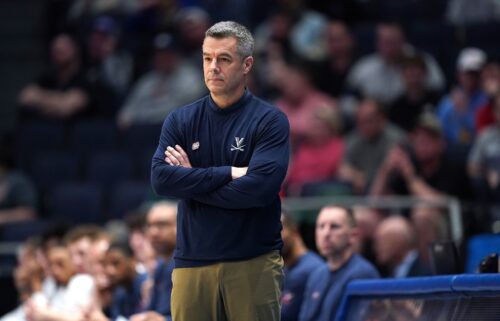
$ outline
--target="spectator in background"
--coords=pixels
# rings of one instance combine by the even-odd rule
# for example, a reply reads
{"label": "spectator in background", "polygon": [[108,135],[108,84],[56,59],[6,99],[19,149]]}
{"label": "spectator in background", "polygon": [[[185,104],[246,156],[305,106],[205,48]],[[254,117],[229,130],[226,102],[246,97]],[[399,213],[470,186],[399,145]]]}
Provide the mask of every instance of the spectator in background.
{"label": "spectator in background", "polygon": [[43,270],[33,257],[16,267],[13,274],[15,288],[16,288],[20,304],[16,309],[0,317],[0,321],[26,321],[25,307],[25,303],[29,301],[39,305],[46,304],[46,299],[42,293]]}
{"label": "spectator in background", "polygon": [[388,107],[388,117],[390,121],[407,132],[412,131],[419,116],[426,111],[433,111],[440,97],[439,93],[427,87],[425,81],[427,74],[427,67],[424,58],[418,53],[406,55],[402,60],[401,65],[401,71],[404,82],[404,92]]}
{"label": "spectator in background", "polygon": [[100,227],[92,225],[81,225],[83,226],[78,226],[70,230],[64,237],[64,241],[69,251],[74,265],[78,273],[89,273],[88,268],[89,253],[93,244],[99,237],[103,232],[103,231]]}
{"label": "spectator in background", "polygon": [[491,22],[500,20],[500,3],[495,0],[478,0],[474,1],[462,0],[449,0],[445,13],[447,21],[454,25],[461,25]]}
{"label": "spectator in background", "polygon": [[52,296],[47,298],[46,304],[39,304],[33,301],[29,301],[26,306],[26,315],[28,320],[39,321],[66,321],[81,320],[87,310],[91,306],[95,289],[95,284],[92,278],[87,275],[78,274],[72,260],[68,249],[61,245],[57,245],[50,248],[47,256],[51,274],[56,284],[56,288]]}
{"label": "spectator in background", "polygon": [[421,197],[433,197],[447,195],[452,195],[464,199],[470,198],[470,189],[465,172],[464,164],[447,152],[442,130],[437,118],[431,114],[424,114],[419,117],[416,126],[410,136],[409,147],[402,145],[395,146],[388,154],[380,168],[371,190],[371,195],[409,195]]}
{"label": "spectator in background", "polygon": [[29,178],[20,171],[14,170],[10,152],[7,149],[4,143],[0,141],[0,225],[6,224],[12,222],[32,220],[37,218],[38,204],[37,193],[33,183]]}
{"label": "spectator in background", "polygon": [[134,258],[136,262],[136,269],[138,273],[147,273],[148,275],[152,275],[156,267],[156,256],[153,248],[146,234],[146,216],[147,212],[143,212],[140,210],[126,216],[125,221],[128,228],[129,244],[134,254]]}
{"label": "spectator in background", "polygon": [[110,319],[103,314],[101,310],[97,309],[89,313],[89,319],[95,321],[100,320],[114,320],[128,319],[132,314],[137,313],[143,310],[142,303],[142,286],[146,276],[145,274],[138,274],[135,270],[135,263],[132,251],[128,245],[115,242],[111,244],[106,253],[104,268],[107,276],[113,289],[113,295],[110,308]]}
{"label": "spectator in background", "polygon": [[373,100],[364,100],[359,104],[356,115],[356,127],[347,138],[345,152],[339,174],[339,178],[351,184],[355,192],[361,194],[366,193],[386,155],[393,146],[403,140],[404,134],[399,129],[387,122],[381,105]]}
{"label": "spectator in background", "polygon": [[92,308],[104,311],[104,313],[109,315],[109,311],[112,300],[112,289],[110,281],[105,272],[105,259],[106,253],[113,241],[107,232],[103,231],[97,237],[90,248],[87,262],[88,266],[87,268],[95,283],[95,288],[94,299],[92,303]]}
{"label": "spectator in background", "polygon": [[474,122],[478,109],[487,102],[487,97],[480,87],[480,73],[486,62],[486,54],[481,50],[477,48],[465,48],[460,53],[458,57],[456,66],[458,86],[452,89],[451,92],[442,99],[437,108],[437,114],[440,120],[443,130],[444,137],[447,143],[448,147],[459,152],[467,152],[474,140],[476,131]]}
{"label": "spectator in background", "polygon": [[290,34],[294,19],[293,15],[283,10],[271,13],[267,19],[257,26],[255,33],[255,53],[258,57],[253,74],[255,74],[257,89],[267,97],[272,98],[278,95],[273,74],[269,72],[270,68],[274,68],[277,62],[278,66],[282,66],[284,61],[290,61],[294,54],[290,46],[289,34]]}
{"label": "spectator in background", "polygon": [[[376,34],[376,42],[377,52],[362,58],[353,66],[347,78],[348,84],[352,89],[357,91],[364,97],[376,99],[387,105],[393,103],[404,90],[404,82],[399,69],[400,62],[406,51],[413,49],[407,44],[404,32],[401,26],[396,23],[381,23],[377,25]],[[427,67],[426,84],[427,88],[433,90],[442,90],[445,84],[445,80],[442,72],[439,66],[433,57],[427,54],[423,53],[424,60]]]}
{"label": "spectator in background", "polygon": [[132,125],[139,124],[161,124],[167,115],[177,107],[185,105],[194,100],[202,96],[205,91],[203,80],[199,71],[183,59],[179,54],[179,49],[175,40],[171,34],[163,33],[155,37],[154,42],[155,53],[154,54],[154,69],[142,76],[133,87],[123,106],[119,111],[117,121],[120,128],[125,129]]}
{"label": "spectator in background", "polygon": [[422,276],[431,275],[431,270],[429,265],[424,264],[420,258],[417,248],[417,239],[414,228],[408,220],[400,216],[393,216],[385,219],[379,224],[375,233],[375,240],[374,244],[377,263],[388,269],[388,276],[398,278],[417,276]]}
{"label": "spectator in background", "polygon": [[207,12],[201,8],[193,6],[191,7],[182,8],[177,14],[176,19],[176,26],[179,36],[180,49],[184,58],[190,64],[198,68],[202,69],[202,60],[199,56],[199,49],[202,45],[205,36],[205,32],[209,27],[211,23],[211,19]]}
{"label": "spectator in background", "polygon": [[283,212],[281,218],[283,228],[281,233],[283,241],[282,255],[284,260],[284,276],[285,276],[281,299],[281,321],[297,321],[302,303],[307,280],[312,272],[324,263],[323,259],[315,253],[307,249],[300,234],[299,227],[290,215]]}
{"label": "spectator in background", "polygon": [[137,211],[133,212],[126,216],[125,220],[128,228],[128,239],[129,245],[133,252],[136,265],[136,272],[147,275],[142,287],[142,306],[145,307],[149,304],[154,283],[154,274],[157,264],[157,260],[155,252],[146,234],[146,217],[147,211],[143,211],[143,207],[140,207]]}
{"label": "spectator in background", "polygon": [[357,224],[358,236],[355,241],[356,241],[354,246],[355,252],[361,255],[369,261],[371,262],[375,262],[375,254],[372,246],[375,232],[378,225],[384,218],[384,214],[380,211],[374,208],[370,208],[361,206],[357,206],[353,208],[354,217]]}
{"label": "spectator in background", "polygon": [[475,123],[476,132],[479,134],[484,129],[491,125],[494,125],[496,121],[493,109],[494,102],[494,98],[500,93],[500,62],[495,60],[490,60],[484,67],[481,74],[481,86],[483,91],[487,94],[488,98],[487,103],[479,108],[476,114]]}
{"label": "spectator in background", "polygon": [[135,263],[132,250],[125,244],[112,243],[106,254],[105,265],[105,271],[112,285],[115,289],[113,295],[113,299],[110,310],[111,312],[111,319],[114,320],[119,317],[129,318],[130,316],[143,310],[142,301],[142,286],[146,278],[146,274],[140,274],[135,271]]}
{"label": "spectator in background", "polygon": [[91,31],[87,38],[87,47],[86,78],[91,85],[94,92],[95,99],[98,99],[99,111],[103,116],[114,116],[117,108],[122,101],[129,86],[133,73],[133,61],[132,57],[128,52],[119,49],[120,35],[120,29],[117,22],[112,18],[108,16],[102,16],[95,19],[92,24]]}
{"label": "spectator in background", "polygon": [[177,204],[163,201],[153,204],[147,215],[146,222],[146,233],[156,253],[158,261],[154,276],[154,282],[150,301],[145,312],[133,315],[129,321],[149,321],[153,320],[160,321],[171,321],[171,312],[170,301],[172,286],[172,273],[174,266],[174,261],[172,257],[176,242],[176,226]]}
{"label": "spectator in background", "polygon": [[302,143],[296,149],[293,155],[285,184],[288,195],[300,195],[304,184],[325,182],[334,179],[338,172],[343,155],[344,149],[344,144],[343,140],[340,136],[341,128],[341,117],[333,107],[329,106],[322,106],[314,111],[309,120],[310,130],[306,133]]}
{"label": "spectator in background", "polygon": [[82,70],[80,53],[76,42],[69,34],[59,34],[52,41],[50,47],[50,65],[49,70],[36,80],[22,89],[18,97],[18,101],[21,107],[21,118],[28,119],[40,119],[71,120],[91,113],[90,106],[91,98],[89,92],[89,86],[84,77]]}
{"label": "spectator in background", "polygon": [[42,283],[42,293],[45,298],[49,298],[53,297],[57,289],[56,282],[52,276],[48,258],[48,253],[51,248],[55,246],[59,246],[62,244],[62,240],[64,236],[67,232],[67,227],[60,225],[55,225],[48,229],[48,230],[41,234],[39,240],[34,241],[35,253],[35,258],[38,264],[42,267],[44,276]]}
{"label": "spectator in background", "polygon": [[433,242],[444,241],[449,239],[448,223],[445,217],[445,214],[442,209],[423,204],[415,206],[412,210],[410,219],[417,236],[417,249],[420,261],[424,266],[431,267],[432,265],[430,254],[430,246]]}
{"label": "spectator in background", "polygon": [[320,63],[315,74],[315,82],[320,90],[336,98],[340,98],[341,95],[346,93],[346,79],[349,72],[356,61],[357,57],[355,50],[355,39],[348,27],[343,21],[334,20],[329,22],[325,29],[326,35],[326,42],[327,56],[325,60]]}
{"label": "spectator in background", "polygon": [[468,173],[474,186],[476,197],[481,204],[487,205],[493,205],[500,206],[500,93],[497,93],[493,101],[493,111],[496,119],[496,123],[486,128],[478,137],[473,146],[469,155],[468,164]]}
{"label": "spectator in background", "polygon": [[290,125],[290,131],[292,148],[297,148],[313,129],[314,125],[311,121],[316,110],[324,106],[328,106],[332,108],[336,108],[336,101],[331,97],[319,91],[313,84],[310,77],[310,70],[302,64],[296,63],[290,65],[283,64],[280,66],[275,65],[273,68],[275,78],[274,82],[281,94],[279,98],[275,101],[275,105],[285,113],[288,118]]}
{"label": "spectator in background", "polygon": [[349,282],[356,279],[378,278],[379,274],[373,265],[354,252],[355,240],[357,236],[357,229],[353,214],[350,209],[334,206],[327,206],[320,211],[316,223],[316,245],[320,254],[327,258],[327,263],[323,264],[312,273],[308,280],[299,319],[301,321],[325,321],[334,319],[346,287]]}

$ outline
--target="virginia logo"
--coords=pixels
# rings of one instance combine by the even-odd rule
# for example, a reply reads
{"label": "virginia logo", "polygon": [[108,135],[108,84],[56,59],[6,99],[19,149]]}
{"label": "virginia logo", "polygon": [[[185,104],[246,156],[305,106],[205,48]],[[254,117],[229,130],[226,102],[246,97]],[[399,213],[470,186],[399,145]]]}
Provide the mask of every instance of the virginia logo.
{"label": "virginia logo", "polygon": [[231,145],[231,151],[244,151],[244,147],[247,146],[243,144],[244,138],[236,137],[235,136],[235,141],[236,145]]}

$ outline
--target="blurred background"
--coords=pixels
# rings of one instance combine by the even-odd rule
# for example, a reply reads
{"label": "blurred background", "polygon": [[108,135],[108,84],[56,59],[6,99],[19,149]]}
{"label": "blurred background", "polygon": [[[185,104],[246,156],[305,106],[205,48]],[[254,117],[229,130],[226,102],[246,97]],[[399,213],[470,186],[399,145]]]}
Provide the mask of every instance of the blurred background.
{"label": "blurred background", "polygon": [[[255,36],[255,66],[249,80],[249,90],[286,112],[291,126],[292,158],[282,192],[284,207],[296,219],[307,246],[314,249],[314,220],[321,206],[334,202],[354,207],[361,230],[359,251],[379,266],[383,265],[372,246],[380,221],[397,214],[409,221],[416,236],[413,245],[430,267],[433,252],[429,244],[451,244],[457,252],[456,271],[474,272],[483,257],[498,250],[496,234],[500,231],[500,1],[490,0],[252,0],[1,0],[0,5],[0,191],[0,288],[15,291],[12,276],[19,246],[30,237],[81,224],[97,224],[113,231],[128,232],[124,219],[134,213],[147,211],[151,203],[158,201],[149,184],[150,164],[164,118],[173,110],[207,94],[203,81],[201,51],[205,30],[216,21],[234,20],[247,26]],[[17,301],[15,296],[0,303],[0,315],[16,306]]]}

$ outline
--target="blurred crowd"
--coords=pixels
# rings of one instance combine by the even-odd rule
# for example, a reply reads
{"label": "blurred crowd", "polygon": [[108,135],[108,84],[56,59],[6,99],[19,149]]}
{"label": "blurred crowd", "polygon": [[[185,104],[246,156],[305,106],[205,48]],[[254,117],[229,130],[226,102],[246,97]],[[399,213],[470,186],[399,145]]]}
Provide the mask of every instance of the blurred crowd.
{"label": "blurred crowd", "polygon": [[71,228],[63,225],[55,226],[40,235],[31,237],[23,244],[18,256],[18,264],[14,272],[14,279],[21,306],[1,318],[5,321],[15,321],[28,320],[33,321],[92,320],[96,321],[115,320],[170,320],[170,295],[172,286],[171,275],[174,266],[171,257],[175,246],[177,203],[157,202],[146,211],[139,211],[128,216],[124,225],[119,228],[104,228],[97,225],[82,225]]}
{"label": "blurred crowd", "polygon": [[[207,94],[203,81],[201,51],[205,29],[220,19],[240,21],[252,29],[256,40],[255,67],[249,80],[249,90],[271,102],[288,116],[291,128],[292,158],[282,192],[283,197],[326,195],[456,197],[461,201],[467,235],[493,231],[492,223],[500,219],[500,47],[495,32],[500,24],[500,4],[493,0],[394,1],[390,0],[289,1],[157,0],[46,0],[47,16],[47,69],[23,87],[18,96],[18,131],[11,137],[2,139],[0,151],[0,225],[53,218],[47,202],[55,186],[48,186],[40,175],[32,167],[41,154],[54,146],[54,142],[27,136],[36,145],[27,149],[23,139],[34,125],[62,126],[61,136],[71,132],[83,122],[98,122],[116,130],[121,137],[151,137],[136,135],[136,128],[153,127],[156,137],[164,118],[172,111]],[[101,321],[118,315],[142,321],[146,316],[137,316],[138,311],[156,311],[147,318],[166,317],[167,313],[154,305],[154,284],[170,267],[160,259],[169,257],[173,245],[160,245],[152,231],[162,229],[172,222],[130,224],[129,244],[96,227],[82,226],[65,233],[43,235],[26,241],[14,276],[24,304],[24,313],[29,321],[40,321],[89,318]],[[360,238],[355,250],[376,265],[383,276],[409,276],[408,268],[399,269],[405,260],[420,258],[424,264],[416,270],[429,271],[430,260],[427,248],[430,241],[449,239],[445,209],[421,206],[392,213],[366,208],[356,208],[355,213]],[[131,153],[119,154],[119,164],[135,159],[151,159],[152,151],[157,138],[137,143],[142,148],[128,149],[127,143],[112,149],[124,149]],[[85,244],[87,256],[83,261],[71,244]],[[88,151],[84,156],[77,154],[76,161],[84,168],[90,167]],[[59,151],[72,153],[71,137],[58,145]],[[135,174],[134,179],[149,183],[148,169]],[[101,146],[106,141],[96,134],[90,143]],[[106,184],[99,187],[108,191],[117,186]],[[63,296],[68,303],[56,303]],[[98,218],[95,223],[103,223],[107,219]]]}

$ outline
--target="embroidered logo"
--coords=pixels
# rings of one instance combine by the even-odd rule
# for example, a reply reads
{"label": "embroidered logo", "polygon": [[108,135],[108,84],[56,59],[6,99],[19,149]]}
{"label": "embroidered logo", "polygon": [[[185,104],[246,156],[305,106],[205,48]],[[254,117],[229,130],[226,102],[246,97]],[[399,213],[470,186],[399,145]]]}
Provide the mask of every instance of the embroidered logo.
{"label": "embroidered logo", "polygon": [[197,141],[192,144],[192,149],[193,151],[199,149],[200,145],[199,141]]}
{"label": "embroidered logo", "polygon": [[235,138],[235,145],[231,145],[231,151],[244,151],[244,147],[247,146],[243,144],[244,138],[236,137]]}

